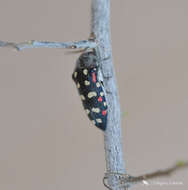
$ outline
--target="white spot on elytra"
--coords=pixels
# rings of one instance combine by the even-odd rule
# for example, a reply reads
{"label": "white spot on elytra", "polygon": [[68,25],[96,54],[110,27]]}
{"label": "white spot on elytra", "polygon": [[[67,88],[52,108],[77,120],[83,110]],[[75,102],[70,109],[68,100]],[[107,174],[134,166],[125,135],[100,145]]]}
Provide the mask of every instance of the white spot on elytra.
{"label": "white spot on elytra", "polygon": [[104,106],[108,105],[106,104],[108,103],[104,102]]}
{"label": "white spot on elytra", "polygon": [[81,96],[80,94],[81,100],[85,100],[85,98],[82,94]]}
{"label": "white spot on elytra", "polygon": [[94,92],[89,92],[88,94],[88,98],[93,98],[91,97],[97,96],[97,93],[93,91]]}
{"label": "white spot on elytra", "polygon": [[98,108],[92,108],[92,112],[99,113],[100,111],[100,109]]}
{"label": "white spot on elytra", "polygon": [[91,112],[87,109],[85,110],[87,115],[88,114]]}
{"label": "white spot on elytra", "polygon": [[100,83],[98,81],[96,84],[97,87],[100,87]]}
{"label": "white spot on elytra", "polygon": [[88,70],[86,69],[84,69],[83,72],[84,75],[87,75],[88,74]]}
{"label": "white spot on elytra", "polygon": [[95,120],[99,123],[102,123],[102,120],[99,118]]}
{"label": "white spot on elytra", "polygon": [[78,77],[77,76],[77,72],[74,72],[74,78]]}
{"label": "white spot on elytra", "polygon": [[86,80],[85,79],[84,83],[86,86],[90,85],[90,82]]}
{"label": "white spot on elytra", "polygon": [[104,96],[104,93],[102,92],[99,93],[101,94],[99,95]]}
{"label": "white spot on elytra", "polygon": [[78,82],[77,84],[77,88],[80,88],[80,84]]}

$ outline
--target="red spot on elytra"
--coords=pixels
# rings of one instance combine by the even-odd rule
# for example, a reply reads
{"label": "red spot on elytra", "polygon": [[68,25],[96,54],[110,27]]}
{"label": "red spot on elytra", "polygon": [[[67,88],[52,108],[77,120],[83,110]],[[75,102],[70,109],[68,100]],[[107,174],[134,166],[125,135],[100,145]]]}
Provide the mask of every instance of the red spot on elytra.
{"label": "red spot on elytra", "polygon": [[99,102],[102,102],[102,98],[101,95],[98,99]]}
{"label": "red spot on elytra", "polygon": [[96,82],[96,76],[94,71],[93,74],[93,82]]}
{"label": "red spot on elytra", "polygon": [[103,109],[102,114],[104,117],[107,113],[107,111],[105,110],[104,111]]}

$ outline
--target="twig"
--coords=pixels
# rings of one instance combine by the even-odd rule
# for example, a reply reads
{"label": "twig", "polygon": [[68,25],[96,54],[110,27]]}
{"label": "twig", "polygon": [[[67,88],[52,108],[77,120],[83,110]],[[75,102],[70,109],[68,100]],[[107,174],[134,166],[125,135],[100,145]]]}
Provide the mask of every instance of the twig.
{"label": "twig", "polygon": [[[107,129],[104,134],[104,146],[105,150],[106,170],[109,171],[117,171],[121,173],[125,173],[125,167],[123,157],[122,141],[121,126],[120,106],[117,87],[115,76],[114,69],[112,62],[111,38],[110,35],[110,0],[92,0],[92,9],[91,32],[94,33],[99,44],[97,48],[97,51],[102,61],[101,67],[104,79],[104,84],[107,94],[108,112],[108,116]],[[112,185],[116,182],[116,178],[112,177],[108,179],[108,184]],[[105,60],[108,56],[110,58]],[[116,190],[121,189],[117,187]]]}
{"label": "twig", "polygon": [[132,181],[135,182],[144,181],[142,180],[147,180],[158,177],[168,176],[172,174],[178,170],[183,169],[187,167],[188,167],[188,161],[180,161],[178,162],[174,165],[173,166],[163,170],[159,170],[154,172],[139,176],[135,177],[134,177]]}
{"label": "twig", "polygon": [[181,169],[186,169],[184,168],[188,167],[188,161],[179,161],[174,165],[166,169],[162,170],[158,170],[153,172],[138,176],[134,177],[135,176],[129,176],[129,175],[116,172],[112,172],[106,173],[104,178],[103,181],[104,185],[109,189],[112,190],[113,187],[112,187],[106,183],[106,179],[107,180],[109,176],[114,176],[118,177],[119,182],[115,185],[120,186],[129,186],[133,184],[145,181],[147,181],[154,178],[159,177],[169,176],[173,174],[177,171]]}
{"label": "twig", "polygon": [[0,47],[7,47],[14,48],[19,51],[20,51],[27,48],[60,48],[77,49],[86,49],[95,48],[97,47],[97,43],[95,41],[91,40],[84,40],[76,42],[54,42],[42,41],[30,40],[32,41],[20,42],[22,43],[8,42],[0,41]]}

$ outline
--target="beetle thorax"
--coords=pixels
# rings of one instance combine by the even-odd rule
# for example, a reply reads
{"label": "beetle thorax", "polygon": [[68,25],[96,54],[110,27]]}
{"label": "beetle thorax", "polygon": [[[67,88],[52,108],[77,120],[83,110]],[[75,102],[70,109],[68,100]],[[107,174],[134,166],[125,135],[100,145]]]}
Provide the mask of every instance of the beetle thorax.
{"label": "beetle thorax", "polygon": [[77,63],[77,67],[82,68],[89,68],[87,69],[91,68],[98,67],[97,56],[92,52],[88,52],[84,53],[78,58]]}

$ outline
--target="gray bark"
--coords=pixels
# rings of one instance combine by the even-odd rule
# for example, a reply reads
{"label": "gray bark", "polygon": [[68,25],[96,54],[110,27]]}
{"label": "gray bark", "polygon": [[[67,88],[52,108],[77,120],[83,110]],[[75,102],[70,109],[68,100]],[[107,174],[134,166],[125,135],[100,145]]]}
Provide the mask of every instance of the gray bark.
{"label": "gray bark", "polygon": [[[102,61],[101,67],[103,75],[104,80],[104,84],[106,91],[108,107],[108,116],[107,129],[104,134],[104,144],[105,152],[106,168],[106,172],[110,172],[115,171],[119,173],[125,173],[125,166],[123,156],[122,142],[121,123],[121,116],[119,99],[117,86],[114,69],[112,61],[111,35],[110,34],[110,0],[92,0],[92,4],[91,7],[92,9],[91,30],[95,35],[99,45],[98,45],[97,49],[99,54]],[[108,184],[113,186],[116,180],[115,178],[111,177],[108,182]],[[121,188],[116,187],[117,190]]]}

